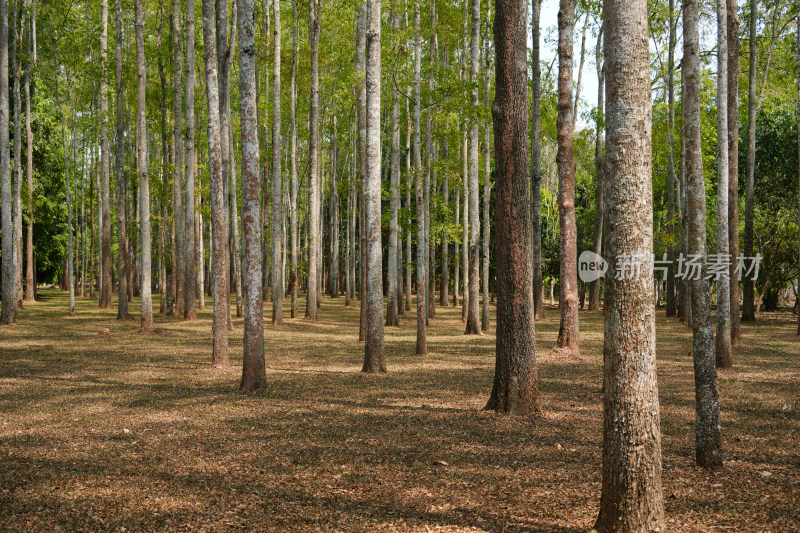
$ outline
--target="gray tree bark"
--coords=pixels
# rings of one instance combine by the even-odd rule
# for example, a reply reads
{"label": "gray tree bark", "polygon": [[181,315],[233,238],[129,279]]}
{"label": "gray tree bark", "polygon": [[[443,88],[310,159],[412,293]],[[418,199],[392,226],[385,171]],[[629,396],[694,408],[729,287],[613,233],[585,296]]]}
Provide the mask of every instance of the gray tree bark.
{"label": "gray tree bark", "polygon": [[[490,322],[490,296],[489,292],[490,252],[490,217],[491,185],[491,170],[490,151],[491,123],[485,123],[484,128],[484,178],[482,216],[482,299],[481,328],[483,332],[488,331]],[[490,93],[491,87],[490,83],[491,63],[489,55],[490,47],[488,34],[491,17],[491,2],[487,2],[487,16],[484,28],[484,59],[485,63],[484,76],[484,98],[483,105],[490,110]]]}
{"label": "gray tree bark", "polygon": [[531,184],[532,230],[532,252],[534,315],[536,319],[544,319],[543,309],[544,291],[542,276],[541,197],[541,79],[540,56],[540,22],[541,0],[532,0],[531,29],[532,33],[531,68],[532,73],[531,146],[531,160],[530,164]]}
{"label": "gray tree bark", "polygon": [[309,226],[309,249],[307,295],[306,318],[317,320],[318,294],[318,265],[319,252],[317,248],[319,240],[320,213],[319,204],[319,171],[320,151],[319,126],[319,53],[320,23],[319,19],[321,7],[320,0],[309,0],[310,34],[309,39],[311,50],[311,77],[309,127]]}
{"label": "gray tree bark", "polygon": [[131,318],[128,309],[129,276],[128,263],[127,215],[126,208],[127,189],[125,168],[125,124],[122,68],[123,62],[123,46],[121,0],[115,0],[116,61],[116,140],[117,144],[115,161],[116,163],[117,183],[118,261],[118,320],[126,320]]}
{"label": "gray tree bark", "polygon": [[[2,311],[0,315],[0,324],[14,324],[17,312],[16,290],[12,290],[16,285],[14,258],[14,242],[12,208],[12,187],[10,171],[9,118],[9,80],[8,73],[9,59],[8,32],[9,9],[8,0],[0,0],[0,191],[0,199],[2,203],[2,285],[4,289],[2,293]],[[72,248],[71,231],[71,211],[68,209],[70,227],[68,227],[69,239],[68,261],[69,261],[70,289],[72,292],[71,263]],[[70,305],[71,315],[74,304],[74,294],[70,292]],[[67,186],[67,200],[69,209],[69,191]]]}
{"label": "gray tree bark", "polygon": [[610,273],[626,269],[619,260],[642,258],[646,267],[631,275],[608,276],[606,283],[605,337],[604,344],[604,412],[602,489],[599,515],[594,527],[597,532],[640,532],[663,531],[665,527],[662,484],[661,437],[656,365],[655,303],[652,297],[653,271],[650,264],[653,250],[650,73],[648,42],[648,10],[646,0],[608,1],[604,3],[605,40],[604,45],[607,72],[606,157],[607,178],[604,182],[608,226],[606,245]]}
{"label": "gray tree bark", "polygon": [[[676,175],[674,153],[674,58],[676,39],[676,23],[674,19],[674,0],[669,1],[669,31],[667,77],[668,97],[668,145],[669,149],[668,156],[668,196],[667,233],[675,236],[675,199]],[[666,317],[674,317],[677,313],[675,299],[675,280],[674,265],[675,253],[673,240],[668,241],[667,255],[668,265],[666,285]]]}
{"label": "gray tree bark", "polygon": [[273,288],[272,301],[273,305],[272,324],[281,324],[283,317],[282,306],[283,308],[284,289],[282,281],[283,273],[282,227],[281,223],[283,216],[282,196],[281,153],[281,34],[280,1],[273,1],[273,14],[274,18],[273,35],[274,56],[273,67],[273,112],[272,135],[272,153],[273,157],[272,174],[272,270]]}
{"label": "gray tree bark", "polygon": [[[399,122],[400,116],[400,103],[397,91],[392,90],[391,136],[390,197],[390,221],[387,268],[388,286],[388,294],[386,326],[399,326],[398,275],[398,235],[399,231],[398,216],[400,205],[400,184],[399,180],[400,164],[400,126]],[[390,24],[395,35],[399,32],[400,26],[399,14],[390,14]]]}
{"label": "gray tree bark", "polygon": [[290,240],[291,270],[289,278],[291,301],[291,318],[296,318],[298,305],[298,289],[299,281],[298,262],[299,258],[298,241],[298,210],[299,186],[297,160],[297,92],[296,77],[298,62],[298,39],[299,27],[296,0],[292,0],[292,13],[293,17],[292,30],[292,59],[290,83],[290,202],[289,216],[291,236]]}
{"label": "gray tree bark", "polygon": [[[469,139],[469,302],[465,334],[472,335],[481,333],[480,324],[480,216],[479,189],[479,126],[476,119],[470,126]],[[472,106],[477,107],[479,103],[478,86],[480,47],[480,0],[471,0],[470,76],[470,80],[475,86],[472,91]]]}
{"label": "gray tree bark", "polygon": [[[196,302],[198,265],[202,270],[202,254],[198,259],[198,249],[202,249],[202,236],[198,240],[196,236],[195,203],[195,169],[196,161],[195,138],[195,15],[195,0],[186,0],[186,67],[185,86],[186,90],[185,101],[185,187],[185,214],[183,218],[185,239],[184,266],[185,270],[184,281],[185,286],[184,309],[184,319],[191,321],[196,319]],[[205,291],[199,290],[201,295]]]}
{"label": "gray tree bark", "polygon": [[417,230],[416,291],[417,297],[417,324],[416,355],[422,355],[427,354],[427,327],[426,318],[427,312],[425,303],[427,287],[427,261],[425,257],[425,215],[421,212],[424,208],[424,180],[422,172],[421,149],[421,38],[420,29],[420,11],[419,0],[414,4],[414,69],[413,92],[414,103],[413,112],[414,133],[413,139],[415,190],[417,215],[416,214]]}
{"label": "gray tree bark", "polygon": [[739,210],[738,203],[739,195],[738,191],[739,153],[739,107],[738,89],[740,68],[739,61],[739,24],[738,8],[736,0],[727,0],[728,76],[728,135],[729,157],[729,195],[728,199],[729,207],[728,215],[729,245],[731,258],[730,273],[730,302],[731,346],[737,346],[741,343],[740,324],[740,294],[738,276],[736,271],[737,259],[739,255]]}
{"label": "gray tree bark", "polygon": [[263,328],[262,259],[260,208],[261,188],[259,170],[260,166],[257,105],[255,31],[253,0],[237,0],[239,45],[239,83],[241,126],[242,172],[242,195],[243,255],[244,343],[243,368],[240,390],[247,391],[263,388],[266,384]]}
{"label": "gray tree bark", "polygon": [[[599,256],[602,252],[602,245],[604,229],[604,214],[605,206],[603,189],[604,189],[603,181],[605,176],[604,170],[603,145],[604,136],[603,135],[605,106],[604,102],[605,92],[605,68],[602,62],[602,38],[604,31],[604,26],[601,22],[596,49],[596,60],[598,80],[598,97],[595,148],[595,165],[597,177],[596,208],[594,223],[593,252]],[[601,279],[591,281],[588,307],[589,311],[599,310],[601,303]]]}
{"label": "gray tree bark", "polygon": [[[748,95],[748,116],[747,139],[746,168],[745,201],[744,254],[747,258],[753,257],[754,251],[753,221],[754,217],[754,192],[757,103],[757,62],[751,58],[757,58],[757,25],[758,19],[757,0],[750,0],[749,43],[749,56]],[[742,321],[755,321],[754,281],[744,276],[743,283]]]}
{"label": "gray tree bark", "polygon": [[702,161],[700,110],[701,75],[699,53],[699,6],[697,0],[685,0],[683,5],[685,90],[684,95],[686,151],[684,156],[686,160],[688,212],[689,225],[688,254],[698,256],[702,264],[700,276],[690,281],[696,404],[696,462],[700,467],[718,467],[722,465],[717,375],[714,357],[713,329],[711,323],[710,294],[709,282],[706,278],[706,200]]}
{"label": "gray tree bark", "polygon": [[13,179],[14,183],[13,218],[14,261],[17,308],[21,309],[23,305],[22,266],[22,205],[21,201],[22,175],[21,155],[22,151],[21,138],[21,93],[20,89],[21,65],[21,60],[18,56],[17,51],[20,45],[20,33],[18,29],[18,21],[20,16],[21,0],[14,0],[14,12],[10,15],[12,27],[11,58],[11,67],[14,73],[13,97],[14,127],[13,133],[14,151],[14,172]]}
{"label": "gray tree bark", "polygon": [[[24,82],[25,92],[25,116],[27,163],[26,169],[28,192],[28,223],[26,239],[26,286],[25,301],[31,302],[35,300],[36,284],[34,273],[33,239],[34,223],[33,176],[33,155],[34,137],[31,122],[31,72],[33,68],[32,53],[32,31],[28,31],[26,41],[27,52],[26,57],[26,66]],[[109,257],[110,262],[110,208],[108,224],[103,227],[108,227]],[[103,0],[106,7],[105,25],[107,29],[107,0]],[[108,205],[110,196],[104,199],[104,205]],[[109,283],[109,307],[110,305],[110,292],[113,288]],[[106,151],[108,141],[106,133]],[[106,132],[107,134],[107,117],[106,119]],[[106,190],[109,188],[106,183]]]}

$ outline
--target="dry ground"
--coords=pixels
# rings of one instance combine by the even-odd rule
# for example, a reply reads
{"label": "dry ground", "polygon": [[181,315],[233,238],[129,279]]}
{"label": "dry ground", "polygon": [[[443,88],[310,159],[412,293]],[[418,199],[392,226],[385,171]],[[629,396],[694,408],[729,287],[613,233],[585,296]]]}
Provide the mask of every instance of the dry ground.
{"label": "dry ground", "polygon": [[[402,327],[386,330],[388,376],[361,375],[362,348],[356,340],[358,309],[344,309],[344,299],[324,301],[318,323],[287,319],[283,327],[265,326],[269,389],[252,395],[238,393],[242,346],[240,318],[231,339],[232,367],[224,370],[210,369],[210,310],[193,324],[156,316],[157,332],[137,333],[138,321],[117,322],[114,311],[100,312],[93,301],[79,300],[77,318],[67,318],[65,293],[49,290],[20,313],[18,325],[0,330],[0,531],[61,531],[586,531],[596,516],[600,491],[602,314],[581,313],[582,357],[576,361],[547,360],[558,329],[558,312],[550,308],[537,330],[544,415],[532,419],[501,416],[481,411],[490,391],[494,361],[494,335],[464,338],[459,310],[439,308],[429,331],[430,356],[414,356],[415,320],[411,314],[401,318]],[[759,325],[743,324],[744,345],[735,351],[735,368],[719,374],[726,466],[715,473],[693,467],[693,384],[689,330],[660,314],[658,348],[664,458],[664,498],[671,531],[800,531],[800,345],[789,314],[767,316]],[[99,328],[110,328],[110,336],[98,335]]]}

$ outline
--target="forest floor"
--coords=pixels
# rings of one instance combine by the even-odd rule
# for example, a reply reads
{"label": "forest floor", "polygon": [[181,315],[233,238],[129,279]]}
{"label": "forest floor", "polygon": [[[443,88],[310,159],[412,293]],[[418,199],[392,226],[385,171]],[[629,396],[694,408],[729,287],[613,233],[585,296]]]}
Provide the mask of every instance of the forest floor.
{"label": "forest floor", "polygon": [[[265,325],[268,389],[251,395],[238,393],[242,347],[242,319],[236,319],[230,344],[232,365],[222,370],[211,369],[211,316],[208,307],[193,324],[157,315],[155,332],[139,333],[138,320],[117,322],[116,311],[98,311],[96,302],[78,298],[76,318],[66,317],[66,293],[43,289],[40,302],[24,307],[15,326],[0,330],[0,531],[409,531],[576,532],[590,529],[598,511],[601,475],[602,416],[600,387],[602,374],[602,313],[581,312],[581,357],[572,361],[549,357],[558,329],[558,310],[551,308],[536,326],[543,415],[524,419],[482,412],[491,388],[494,365],[494,330],[480,337],[464,337],[460,309],[438,307],[428,332],[429,356],[415,356],[415,318],[402,315],[400,328],[386,328],[387,375],[360,374],[363,348],[357,341],[358,307],[344,308],[344,298],[323,300],[319,322],[286,319],[283,326]],[[757,324],[742,324],[743,345],[735,350],[734,369],[719,372],[725,467],[713,472],[694,467],[694,401],[690,330],[658,312],[658,365],[663,439],[663,487],[668,528],[673,531],[800,531],[800,346],[790,312],[765,314]]]}

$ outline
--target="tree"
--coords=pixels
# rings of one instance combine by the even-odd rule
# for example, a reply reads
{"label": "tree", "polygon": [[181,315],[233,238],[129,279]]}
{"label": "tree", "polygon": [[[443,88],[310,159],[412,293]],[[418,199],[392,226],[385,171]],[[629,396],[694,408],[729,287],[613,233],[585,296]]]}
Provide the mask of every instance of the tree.
{"label": "tree", "polygon": [[[192,321],[196,319],[196,297],[197,287],[196,283],[197,267],[202,268],[202,261],[197,261],[196,244],[195,193],[195,166],[196,162],[195,139],[195,30],[195,0],[186,0],[186,48],[185,105],[185,199],[184,203],[185,213],[183,218],[185,235],[184,276],[185,291],[184,304],[184,320]],[[197,246],[202,249],[202,241]]]}
{"label": "tree", "polygon": [[[723,256],[729,255],[728,208],[728,166],[729,162],[728,145],[728,71],[727,7],[726,0],[717,0],[718,39],[717,100],[717,161],[718,183],[717,206],[717,254]],[[730,288],[730,279],[726,272],[717,282],[718,291],[717,300],[717,333],[715,347],[716,361],[717,367],[728,367],[732,365],[731,359]]]}
{"label": "tree", "polygon": [[739,254],[739,182],[738,178],[739,166],[739,108],[738,87],[740,70],[739,61],[739,29],[740,25],[736,0],[727,0],[727,13],[728,63],[728,133],[729,167],[728,220],[729,242],[729,252],[732,259],[730,267],[730,315],[731,345],[736,346],[741,343],[740,324],[740,297],[738,275],[736,271],[737,261]]}
{"label": "tree", "polygon": [[136,145],[137,165],[139,181],[140,237],[141,269],[141,330],[149,330],[153,328],[151,288],[151,246],[150,205],[147,140],[146,111],[146,101],[147,69],[144,46],[144,12],[142,6],[142,0],[135,0],[135,29],[137,72],[137,102]]}
{"label": "tree", "polygon": [[531,153],[531,172],[532,240],[533,292],[534,304],[534,314],[536,319],[544,319],[543,304],[542,254],[541,197],[541,78],[540,55],[540,22],[541,0],[532,0],[532,6],[531,27],[532,31],[532,50],[531,54],[532,72]]}
{"label": "tree", "polygon": [[527,66],[527,3],[523,0],[496,0],[496,12],[493,29],[495,48],[495,97],[493,108],[496,181],[495,240],[497,307],[496,361],[493,388],[485,409],[512,414],[527,414],[539,411],[538,374],[535,352],[535,338],[531,251],[531,207],[529,197],[530,187],[528,151]]}
{"label": "tree", "polygon": [[127,191],[125,164],[125,128],[123,78],[123,45],[121,0],[115,0],[116,64],[116,145],[117,200],[118,267],[118,320],[126,320],[132,318],[128,312],[129,273],[128,266],[129,261],[128,250],[126,201]]}
{"label": "tree", "polygon": [[185,245],[187,234],[184,221],[185,213],[183,202],[184,160],[183,101],[183,58],[181,45],[180,0],[173,0],[173,11],[171,21],[173,64],[173,73],[172,77],[173,93],[173,180],[172,188],[173,198],[173,265],[175,289],[174,296],[174,315],[181,317],[185,316],[186,306],[186,283],[187,277],[185,264],[187,252]]}
{"label": "tree", "polygon": [[[272,172],[272,269],[272,284],[273,288],[272,299],[273,306],[272,317],[272,324],[281,324],[283,316],[282,310],[284,293],[284,289],[282,281],[283,269],[282,226],[283,213],[281,199],[282,195],[281,156],[281,81],[280,77],[281,59],[281,34],[280,1],[273,1],[274,26],[273,33],[274,56],[273,73],[273,109],[272,142],[273,159]],[[256,127],[255,142],[257,147],[257,127]],[[256,180],[258,175],[256,171]]]}
{"label": "tree", "polygon": [[[487,122],[484,126],[484,180],[482,214],[482,305],[481,330],[485,332],[489,330],[490,316],[489,288],[490,262],[490,212],[491,190],[491,172],[490,149],[491,124]],[[489,54],[489,48],[488,30],[491,17],[491,2],[487,2],[487,13],[484,37],[485,70],[484,75],[484,100],[483,105],[490,110],[490,72],[491,64]]]}
{"label": "tree", "polygon": [[[604,216],[605,206],[603,190],[604,171],[603,164],[603,144],[605,81],[605,67],[602,61],[602,38],[605,26],[601,23],[596,46],[596,60],[598,80],[598,98],[596,128],[595,151],[596,190],[596,206],[594,223],[593,250],[596,255],[601,255],[604,229]],[[601,280],[599,278],[591,282],[588,309],[591,311],[600,309]]]}
{"label": "tree", "polygon": [[15,283],[14,282],[18,309],[23,307],[22,270],[22,214],[21,191],[22,186],[21,145],[21,95],[20,87],[21,61],[18,57],[17,51],[20,46],[20,35],[17,29],[21,5],[21,0],[14,0],[13,12],[10,17],[11,21],[12,40],[11,45],[11,67],[14,73],[13,99],[14,125],[13,134],[14,156],[13,226]]}
{"label": "tree", "polygon": [[[9,123],[8,32],[9,7],[7,0],[0,0],[0,181],[2,208],[2,314],[0,318],[0,324],[11,324],[15,322],[17,309],[16,292],[16,281],[14,259],[14,246],[12,220],[12,194],[10,168]],[[71,249],[71,239],[69,244]]]}
{"label": "tree", "polygon": [[[100,46],[101,68],[100,93],[101,151],[101,224],[101,290],[99,305],[100,309],[109,309],[112,304],[113,281],[112,276],[111,227],[110,166],[110,149],[108,137],[109,121],[108,123],[107,66],[108,0],[101,0],[101,23]],[[29,90],[26,80],[26,92]],[[30,75],[26,72],[26,78]]]}
{"label": "tree", "polygon": [[[479,314],[480,304],[479,296],[480,270],[480,226],[479,183],[479,124],[475,118],[471,125],[469,135],[469,302],[465,334],[469,335],[480,334]],[[472,92],[472,107],[476,109],[479,103],[478,96],[478,87],[480,43],[480,0],[471,0],[471,29],[470,52],[470,80],[474,85]]]}
{"label": "tree", "polygon": [[293,17],[292,30],[292,59],[290,83],[290,204],[289,212],[290,226],[290,251],[291,261],[289,281],[289,289],[291,296],[290,317],[296,318],[298,305],[297,301],[298,293],[298,262],[299,258],[298,243],[298,203],[299,189],[297,159],[297,91],[296,78],[298,62],[298,25],[297,0],[292,0],[292,13]]}
{"label": "tree", "polygon": [[[671,237],[675,234],[675,197],[676,177],[674,151],[674,129],[675,109],[674,72],[674,57],[676,38],[676,23],[674,19],[674,0],[669,0],[669,31],[667,75],[668,95],[668,161],[669,165],[668,172],[668,197],[667,230]],[[677,314],[675,299],[675,289],[674,284],[675,280],[673,263],[675,257],[674,238],[671,238],[668,243],[667,259],[668,261],[666,305],[666,316],[671,317]]]}
{"label": "tree", "polygon": [[415,191],[417,211],[417,262],[416,266],[417,322],[416,355],[422,355],[427,354],[426,292],[427,286],[427,263],[424,252],[425,232],[425,225],[424,214],[418,212],[424,207],[424,188],[421,164],[421,134],[420,130],[421,114],[421,54],[420,15],[419,0],[414,3],[414,49],[413,112],[413,154],[414,159],[413,168],[415,180]]}
{"label": "tree", "polygon": [[[798,72],[798,151],[798,157],[800,162],[800,70]],[[797,47],[798,53],[797,58],[798,68],[800,69],[800,16],[797,20]],[[798,242],[799,246],[798,251],[798,287],[800,290],[800,233],[798,236]],[[800,223],[800,182],[799,180],[798,191],[798,220]],[[800,335],[800,309],[798,309],[798,325],[797,334]],[[798,9],[800,9],[800,1],[798,1]],[[798,173],[800,176],[800,171]]]}
{"label": "tree", "polygon": [[709,281],[706,277],[706,198],[703,171],[701,139],[700,100],[701,75],[699,53],[699,6],[697,0],[685,0],[683,5],[685,90],[683,98],[686,120],[685,128],[686,146],[685,158],[686,162],[688,213],[689,225],[688,254],[701,257],[701,273],[690,280],[691,307],[693,331],[693,349],[696,401],[696,462],[700,467],[717,467],[722,465],[718,394],[716,387],[717,375],[714,357],[714,345],[711,318]]}
{"label": "tree", "polygon": [[243,370],[240,389],[246,391],[263,388],[266,384],[264,349],[262,293],[262,257],[260,211],[260,200],[261,190],[259,170],[260,163],[259,158],[256,69],[255,32],[253,0],[237,0],[237,17],[240,46],[239,57],[240,72],[239,77],[242,159],[242,216],[244,251],[243,263],[244,307],[244,343]]}
{"label": "tree", "polygon": [[222,143],[220,123],[220,100],[217,70],[216,30],[212,22],[214,15],[214,7],[213,0],[202,0],[203,26],[203,51],[206,79],[208,150],[210,183],[212,231],[213,305],[213,345],[212,362],[215,367],[223,367],[228,365],[228,320],[229,310],[227,294],[229,290],[227,254],[228,226],[226,215],[223,174]]}
{"label": "tree", "polygon": [[309,246],[306,318],[317,320],[318,272],[318,246],[320,226],[319,191],[319,173],[320,151],[319,128],[319,61],[320,17],[321,5],[320,0],[309,0],[309,16],[310,34],[309,39],[311,50],[310,54],[311,68],[310,95],[309,130],[309,199],[308,232]]}
{"label": "tree", "polygon": [[367,276],[366,307],[365,355],[362,372],[386,372],[384,349],[382,252],[381,233],[381,115],[380,111],[381,91],[381,0],[368,0],[367,5],[366,57],[367,165],[367,183],[365,200],[366,214],[366,272]]}
{"label": "tree", "polygon": [[644,260],[647,267],[634,274],[621,276],[611,275],[606,282],[606,300],[604,354],[604,414],[602,484],[600,511],[593,530],[600,532],[625,531],[658,531],[664,529],[659,401],[656,371],[655,310],[652,296],[653,270],[649,266],[653,245],[650,77],[648,42],[647,4],[645,0],[623,1],[607,0],[604,5],[605,40],[604,45],[607,75],[605,191],[607,230],[605,241],[610,272],[621,272],[623,260]]}
{"label": "tree", "polygon": [[558,58],[559,62],[557,131],[558,141],[557,160],[559,183],[558,199],[560,232],[560,302],[561,320],[556,349],[569,356],[577,356],[579,352],[578,338],[579,332],[578,309],[577,262],[577,229],[575,215],[575,164],[573,146],[572,115],[572,82],[575,0],[561,0],[558,15]]}
{"label": "tree", "polygon": [[[400,185],[399,181],[400,163],[400,103],[397,91],[393,89],[392,94],[391,133],[390,202],[390,223],[387,267],[388,289],[388,294],[386,326],[399,326],[398,316],[399,310],[398,276],[399,272],[398,265],[398,235],[399,231],[398,214],[400,206]],[[399,13],[390,13],[390,23],[395,36],[400,28]]]}
{"label": "tree", "polygon": [[[26,245],[26,285],[25,301],[31,302],[35,300],[35,287],[33,242],[34,232],[34,211],[33,188],[33,155],[34,139],[31,121],[31,72],[33,68],[32,37],[32,31],[28,31],[26,41],[27,52],[26,57],[26,65],[24,82],[25,92],[25,117],[27,160],[28,213],[28,221]],[[103,0],[106,7],[106,26],[107,24],[107,0]],[[104,199],[104,205],[108,205],[109,199]],[[109,231],[109,247],[110,245],[110,229]],[[110,214],[108,225],[110,227]],[[109,287],[109,292],[113,289]]]}
{"label": "tree", "polygon": [[[757,31],[757,0],[750,0],[749,41],[748,106],[745,199],[744,256],[750,258],[754,252],[753,243],[754,195],[755,169],[757,100],[756,86],[757,82]],[[754,295],[754,284],[752,280],[745,277],[743,284],[742,321],[755,321]]]}

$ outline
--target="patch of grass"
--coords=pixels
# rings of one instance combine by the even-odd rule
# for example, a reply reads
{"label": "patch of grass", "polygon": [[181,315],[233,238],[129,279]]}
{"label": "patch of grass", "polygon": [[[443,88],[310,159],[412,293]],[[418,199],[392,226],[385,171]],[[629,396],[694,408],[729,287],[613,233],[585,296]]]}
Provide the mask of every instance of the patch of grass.
{"label": "patch of grass", "polygon": [[[265,324],[268,388],[253,394],[238,393],[243,325],[238,318],[230,342],[232,366],[221,370],[211,369],[211,310],[201,310],[195,323],[157,315],[157,333],[138,334],[138,321],[116,321],[116,311],[99,311],[95,301],[78,299],[77,317],[66,317],[66,294],[49,289],[41,302],[26,305],[15,326],[0,329],[0,531],[532,531],[586,531],[594,521],[599,505],[601,446],[602,313],[581,313],[581,357],[573,361],[547,357],[558,333],[558,310],[546,309],[546,319],[536,324],[544,414],[534,418],[504,417],[481,411],[490,391],[494,366],[494,329],[479,337],[464,337],[459,309],[439,307],[429,330],[429,356],[415,356],[415,315],[401,316],[401,328],[386,328],[387,376],[361,375],[363,348],[357,340],[358,306],[344,308],[344,299],[324,299],[318,322],[287,319],[282,327]],[[726,467],[713,473],[694,467],[694,394],[689,329],[658,315],[658,357],[662,418],[665,504],[669,528],[674,531],[786,531],[800,529],[800,392],[797,359],[800,346],[791,314],[771,314],[768,322],[742,325],[743,345],[734,352],[734,369],[719,372]]]}

